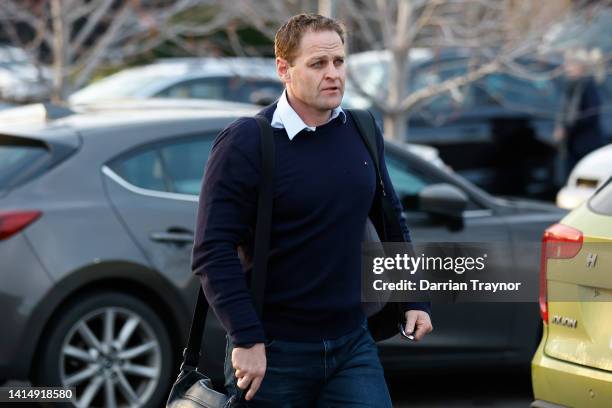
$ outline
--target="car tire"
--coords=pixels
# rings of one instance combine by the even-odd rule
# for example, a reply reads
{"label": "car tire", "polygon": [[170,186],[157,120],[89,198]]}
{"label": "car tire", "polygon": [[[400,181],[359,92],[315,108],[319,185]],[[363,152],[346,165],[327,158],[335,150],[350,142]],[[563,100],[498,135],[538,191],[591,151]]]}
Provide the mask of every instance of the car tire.
{"label": "car tire", "polygon": [[156,312],[140,299],[123,293],[101,292],[80,297],[56,313],[50,329],[45,332],[45,338],[41,338],[38,359],[33,371],[32,382],[39,386],[75,387],[77,405],[81,407],[101,407],[124,406],[152,407],[163,406],[168,394],[174,367],[174,356],[167,329]]}

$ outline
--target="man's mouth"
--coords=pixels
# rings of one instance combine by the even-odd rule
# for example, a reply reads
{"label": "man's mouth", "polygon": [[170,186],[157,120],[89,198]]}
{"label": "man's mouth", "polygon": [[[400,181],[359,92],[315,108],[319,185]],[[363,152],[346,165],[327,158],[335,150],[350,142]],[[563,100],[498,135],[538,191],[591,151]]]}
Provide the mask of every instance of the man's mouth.
{"label": "man's mouth", "polygon": [[325,87],[327,88],[323,88],[322,91],[338,91],[341,89],[338,87]]}

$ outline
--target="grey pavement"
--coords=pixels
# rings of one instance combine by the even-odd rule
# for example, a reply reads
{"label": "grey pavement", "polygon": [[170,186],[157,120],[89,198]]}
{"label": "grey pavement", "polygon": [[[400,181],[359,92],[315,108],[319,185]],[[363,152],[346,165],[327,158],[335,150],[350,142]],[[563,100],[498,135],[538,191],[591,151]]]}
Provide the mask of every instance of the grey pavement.
{"label": "grey pavement", "polygon": [[480,407],[503,408],[528,408],[533,399],[529,369],[511,370],[502,368],[491,370],[469,370],[438,374],[434,373],[408,377],[404,376],[388,376],[387,380],[395,408],[465,408]]}
{"label": "grey pavement", "polygon": [[[428,373],[417,376],[388,375],[387,380],[392,397],[394,408],[471,408],[475,407],[506,408],[528,408],[532,400],[531,384],[528,370],[510,370],[501,368],[496,370],[470,370],[440,373]],[[3,386],[29,386],[27,382],[11,381]],[[11,406],[25,406],[21,404]]]}

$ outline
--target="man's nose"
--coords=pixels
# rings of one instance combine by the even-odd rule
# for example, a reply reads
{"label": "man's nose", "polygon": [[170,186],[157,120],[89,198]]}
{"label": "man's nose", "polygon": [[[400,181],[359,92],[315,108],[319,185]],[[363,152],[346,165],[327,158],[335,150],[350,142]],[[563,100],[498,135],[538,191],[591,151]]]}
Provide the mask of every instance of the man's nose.
{"label": "man's nose", "polygon": [[335,80],[341,79],[343,75],[343,71],[342,67],[337,67],[332,63],[333,64],[329,64],[325,74],[326,79],[330,79]]}

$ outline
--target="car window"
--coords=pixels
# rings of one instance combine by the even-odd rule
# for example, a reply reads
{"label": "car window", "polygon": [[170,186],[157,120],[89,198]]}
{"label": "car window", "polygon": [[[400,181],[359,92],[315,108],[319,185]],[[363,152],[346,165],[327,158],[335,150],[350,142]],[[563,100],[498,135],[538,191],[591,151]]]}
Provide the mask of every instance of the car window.
{"label": "car window", "polygon": [[23,180],[23,176],[27,173],[33,170],[43,161],[49,156],[49,151],[41,145],[14,144],[13,142],[3,142],[0,139],[0,191],[15,186],[18,180]]}
{"label": "car window", "polygon": [[150,150],[114,163],[111,167],[117,174],[130,183],[134,185],[142,188],[160,191],[170,191],[169,186],[164,177],[161,158],[157,150]]}
{"label": "car window", "polygon": [[[386,154],[385,159],[389,175],[395,191],[402,203],[406,211],[418,211],[418,196],[422,189],[429,185],[441,183],[446,183],[447,181],[424,173],[407,164],[406,161],[395,155]],[[469,198],[466,210],[472,210],[481,209],[483,208],[479,205]]]}
{"label": "car window", "polygon": [[212,99],[225,100],[235,102],[250,103],[254,103],[263,98],[272,101],[282,93],[283,85],[279,81],[264,79],[255,79],[236,77],[212,77],[185,81],[174,85],[156,94],[157,97],[178,98]]}
{"label": "car window", "polygon": [[212,148],[213,138],[209,137],[204,139],[169,145],[160,149],[160,152],[169,178],[172,184],[174,192],[186,194],[198,195],[200,190],[201,181],[204,171],[204,166]]}
{"label": "car window", "polygon": [[499,105],[504,106],[510,109],[544,115],[553,118],[560,107],[561,95],[560,85],[555,81],[551,79],[541,79],[533,78],[528,80],[505,73],[497,73],[486,76],[474,85],[484,91],[478,94],[483,98],[476,102],[481,106],[494,105]]}
{"label": "car window", "polygon": [[380,61],[364,63],[355,63],[351,64],[351,73],[354,79],[359,81],[360,86],[367,94],[382,97],[386,96],[388,84],[387,85],[387,80],[389,73],[389,62],[381,59]]}
{"label": "car window", "polygon": [[260,79],[253,79],[236,77],[230,79],[228,82],[228,86],[227,99],[231,101],[245,103],[258,103],[265,99],[265,104],[268,104],[272,102],[280,96],[284,88],[280,81]]}
{"label": "car window", "polygon": [[[437,125],[444,123],[462,112],[472,108],[474,102],[472,86],[466,85],[439,94],[429,98],[415,110],[417,114],[430,123]],[[410,78],[409,92],[417,91],[459,76],[466,75],[468,67],[468,61],[464,59],[450,59],[441,61],[433,60],[431,62],[413,67],[413,71]]]}
{"label": "car window", "polygon": [[216,132],[194,137],[184,137],[139,148],[134,152],[129,152],[112,161],[108,166],[126,181],[138,187],[159,191],[198,195],[202,178],[204,173],[204,168],[210,152]]}
{"label": "car window", "polygon": [[395,191],[406,211],[418,211],[418,195],[423,188],[431,184],[435,184],[435,181],[421,172],[406,164],[405,161],[394,155],[386,154],[385,159],[389,175]]}
{"label": "car window", "polygon": [[416,172],[412,169],[406,166],[393,156],[387,156],[386,159],[387,168],[391,181],[398,196],[416,196],[423,188],[433,183],[423,175]]}
{"label": "car window", "polygon": [[180,82],[165,89],[156,94],[155,97],[178,98],[214,99],[224,100],[227,88],[227,78],[219,77],[211,77]]}
{"label": "car window", "polygon": [[604,215],[612,216],[612,180],[609,180],[602,189],[597,192],[594,196],[590,198],[589,203],[590,208],[595,212]]}

